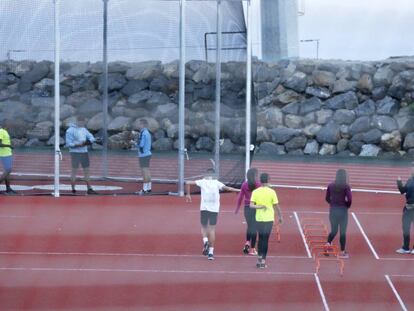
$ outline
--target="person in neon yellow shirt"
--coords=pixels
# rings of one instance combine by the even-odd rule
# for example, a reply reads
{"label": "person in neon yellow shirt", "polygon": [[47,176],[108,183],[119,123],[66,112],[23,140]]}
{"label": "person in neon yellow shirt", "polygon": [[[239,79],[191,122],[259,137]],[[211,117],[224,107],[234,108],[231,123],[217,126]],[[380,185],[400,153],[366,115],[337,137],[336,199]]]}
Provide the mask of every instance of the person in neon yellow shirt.
{"label": "person in neon yellow shirt", "polygon": [[0,178],[0,184],[4,181],[6,186],[6,190],[5,194],[16,194],[16,192],[11,188],[10,183],[10,176],[12,169],[13,164],[12,151],[11,140],[8,131],[3,127],[5,126],[0,124],[0,159],[2,163],[4,169],[2,174]]}
{"label": "person in neon yellow shirt", "polygon": [[263,172],[260,176],[260,181],[262,186],[256,189],[252,193],[250,207],[256,209],[256,221],[259,234],[258,249],[258,257],[257,268],[266,268],[266,258],[268,250],[268,241],[273,228],[275,209],[276,209],[278,216],[278,221],[281,225],[283,223],[283,219],[279,205],[277,194],[269,185],[269,175]]}

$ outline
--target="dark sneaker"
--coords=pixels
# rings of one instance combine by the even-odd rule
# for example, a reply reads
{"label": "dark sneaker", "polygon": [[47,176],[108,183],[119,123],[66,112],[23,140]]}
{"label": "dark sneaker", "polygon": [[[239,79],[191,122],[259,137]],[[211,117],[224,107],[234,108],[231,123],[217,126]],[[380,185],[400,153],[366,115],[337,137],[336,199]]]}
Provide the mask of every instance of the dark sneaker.
{"label": "dark sneaker", "polygon": [[76,194],[78,192],[74,189],[71,190],[72,194]]}
{"label": "dark sneaker", "polygon": [[6,190],[4,194],[9,195],[17,195],[17,192],[12,189],[7,189],[9,190]]}
{"label": "dark sneaker", "polygon": [[244,254],[248,254],[249,253],[250,245],[246,243],[244,246],[243,251]]}
{"label": "dark sneaker", "polygon": [[210,260],[214,260],[214,254],[210,253],[208,254],[208,258],[206,259]]}
{"label": "dark sneaker", "polygon": [[135,194],[140,195],[146,195],[151,193],[151,190],[145,190],[147,191],[141,190],[136,192],[135,193]]}
{"label": "dark sneaker", "polygon": [[97,195],[98,193],[91,188],[87,190],[87,194],[92,195]]}
{"label": "dark sneaker", "polygon": [[209,243],[207,242],[205,242],[203,248],[202,254],[205,256],[207,256],[209,247]]}

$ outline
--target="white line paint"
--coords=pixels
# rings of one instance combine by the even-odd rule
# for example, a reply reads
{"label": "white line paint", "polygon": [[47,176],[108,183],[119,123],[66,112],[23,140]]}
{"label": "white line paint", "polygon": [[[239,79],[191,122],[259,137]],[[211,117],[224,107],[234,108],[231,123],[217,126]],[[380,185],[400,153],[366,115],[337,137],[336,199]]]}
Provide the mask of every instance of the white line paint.
{"label": "white line paint", "polygon": [[209,274],[238,275],[278,275],[301,276],[310,276],[314,273],[306,272],[283,272],[261,271],[228,271],[220,270],[216,271],[212,270],[172,270],[164,269],[166,270],[154,269],[121,269],[99,268],[69,268],[37,267],[0,267],[0,271],[17,271],[50,272],[97,272],[126,273],[156,273],[197,274]]}
{"label": "white line paint", "polygon": [[314,274],[315,280],[317,284],[317,285],[321,298],[322,299],[325,311],[329,311],[330,310],[324,292],[319,278],[317,274],[315,272]]}
{"label": "white line paint", "polygon": [[[358,214],[365,215],[381,215],[388,216],[392,215],[399,216],[401,215],[401,212],[370,212],[358,211]],[[329,212],[327,211],[309,211],[303,210],[305,211],[300,211],[300,213],[305,214],[329,214]]]}
{"label": "white line paint", "polygon": [[381,257],[380,260],[389,261],[414,261],[414,256],[409,254],[403,256],[410,256],[413,258],[392,258],[388,257],[388,258]]}
{"label": "white line paint", "polygon": [[372,244],[368,238],[368,237],[362,227],[357,217],[353,211],[352,213],[351,213],[360,231],[369,247],[375,258],[376,260],[377,258],[378,261],[379,257],[374,248]]}
{"label": "white line paint", "polygon": [[312,258],[312,256],[307,244],[306,241],[303,231],[301,227],[299,219],[296,211],[293,212],[298,228],[300,233],[308,256],[308,258]]}
{"label": "white line paint", "polygon": [[404,274],[400,275],[402,274],[393,274],[388,276],[393,277],[399,277],[410,278],[414,278],[414,275],[410,275]]}
{"label": "white line paint", "polygon": [[390,275],[385,275],[385,277],[388,283],[397,299],[400,305],[402,310],[404,311],[408,311],[408,310],[405,305],[398,292],[394,286],[394,285],[391,280],[389,276]]}
{"label": "white line paint", "polygon": [[[163,258],[161,257],[172,258],[200,258],[202,255],[182,254],[151,254],[129,253],[92,253],[62,252],[0,252],[0,255],[31,256],[77,256],[116,257],[149,257],[153,258],[156,257]],[[274,256],[268,255],[267,258],[282,259],[309,259],[305,256]],[[250,259],[253,256],[237,255],[215,255],[216,258],[246,258]]]}

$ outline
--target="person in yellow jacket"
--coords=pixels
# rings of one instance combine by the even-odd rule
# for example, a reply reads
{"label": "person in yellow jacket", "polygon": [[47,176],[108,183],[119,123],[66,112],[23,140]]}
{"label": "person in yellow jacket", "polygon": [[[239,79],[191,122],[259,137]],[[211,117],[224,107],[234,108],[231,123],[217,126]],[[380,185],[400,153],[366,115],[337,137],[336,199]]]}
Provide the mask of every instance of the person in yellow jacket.
{"label": "person in yellow jacket", "polygon": [[4,127],[4,121],[3,124],[0,124],[0,159],[2,163],[3,167],[3,172],[0,178],[0,184],[4,181],[6,186],[6,190],[5,194],[16,194],[16,192],[11,188],[10,183],[10,175],[12,171],[13,163],[12,151],[11,140],[8,131]]}
{"label": "person in yellow jacket", "polygon": [[263,185],[252,192],[250,207],[256,209],[256,219],[257,229],[259,233],[258,250],[258,261],[256,265],[257,268],[266,268],[266,258],[268,250],[268,243],[270,235],[271,234],[275,216],[275,208],[277,212],[279,224],[283,224],[283,220],[276,192],[270,187],[269,180],[269,175],[263,172],[260,176],[260,183]]}

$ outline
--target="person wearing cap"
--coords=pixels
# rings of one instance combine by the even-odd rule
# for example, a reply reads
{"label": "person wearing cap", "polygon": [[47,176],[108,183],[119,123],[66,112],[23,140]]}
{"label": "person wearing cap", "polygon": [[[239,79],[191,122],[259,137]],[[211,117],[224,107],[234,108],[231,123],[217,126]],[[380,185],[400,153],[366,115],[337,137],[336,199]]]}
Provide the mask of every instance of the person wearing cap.
{"label": "person wearing cap", "polygon": [[0,124],[0,159],[2,163],[4,171],[0,177],[0,183],[5,182],[6,189],[5,194],[16,194],[16,192],[11,188],[10,183],[10,176],[12,171],[13,165],[12,147],[11,142],[10,136],[8,132],[5,127],[6,122],[3,122],[3,124]]}
{"label": "person wearing cap", "polygon": [[86,122],[84,117],[78,116],[76,122],[69,124],[69,128],[67,129],[65,138],[66,142],[66,146],[69,147],[69,151],[71,156],[71,183],[72,193],[75,194],[76,192],[75,184],[76,182],[76,176],[79,166],[82,166],[84,174],[84,178],[87,186],[87,194],[97,194],[93,189],[90,183],[90,173],[89,171],[90,163],[88,151],[88,146],[95,142],[94,136],[85,128]]}
{"label": "person wearing cap", "polygon": [[197,185],[201,190],[200,215],[201,229],[203,245],[203,249],[202,254],[207,256],[208,260],[214,260],[215,232],[220,206],[220,191],[222,190],[234,192],[239,192],[240,190],[227,186],[216,179],[214,168],[208,168],[203,179],[192,181],[186,181],[187,189],[187,194],[186,196],[187,202],[191,202],[190,185]]}
{"label": "person wearing cap", "polygon": [[400,193],[405,195],[406,202],[403,209],[402,220],[403,244],[401,248],[396,250],[397,253],[404,254],[414,254],[414,245],[412,250],[410,250],[410,231],[412,223],[414,223],[414,162],[412,162],[411,175],[404,185],[400,176],[399,176],[397,180],[397,186]]}

